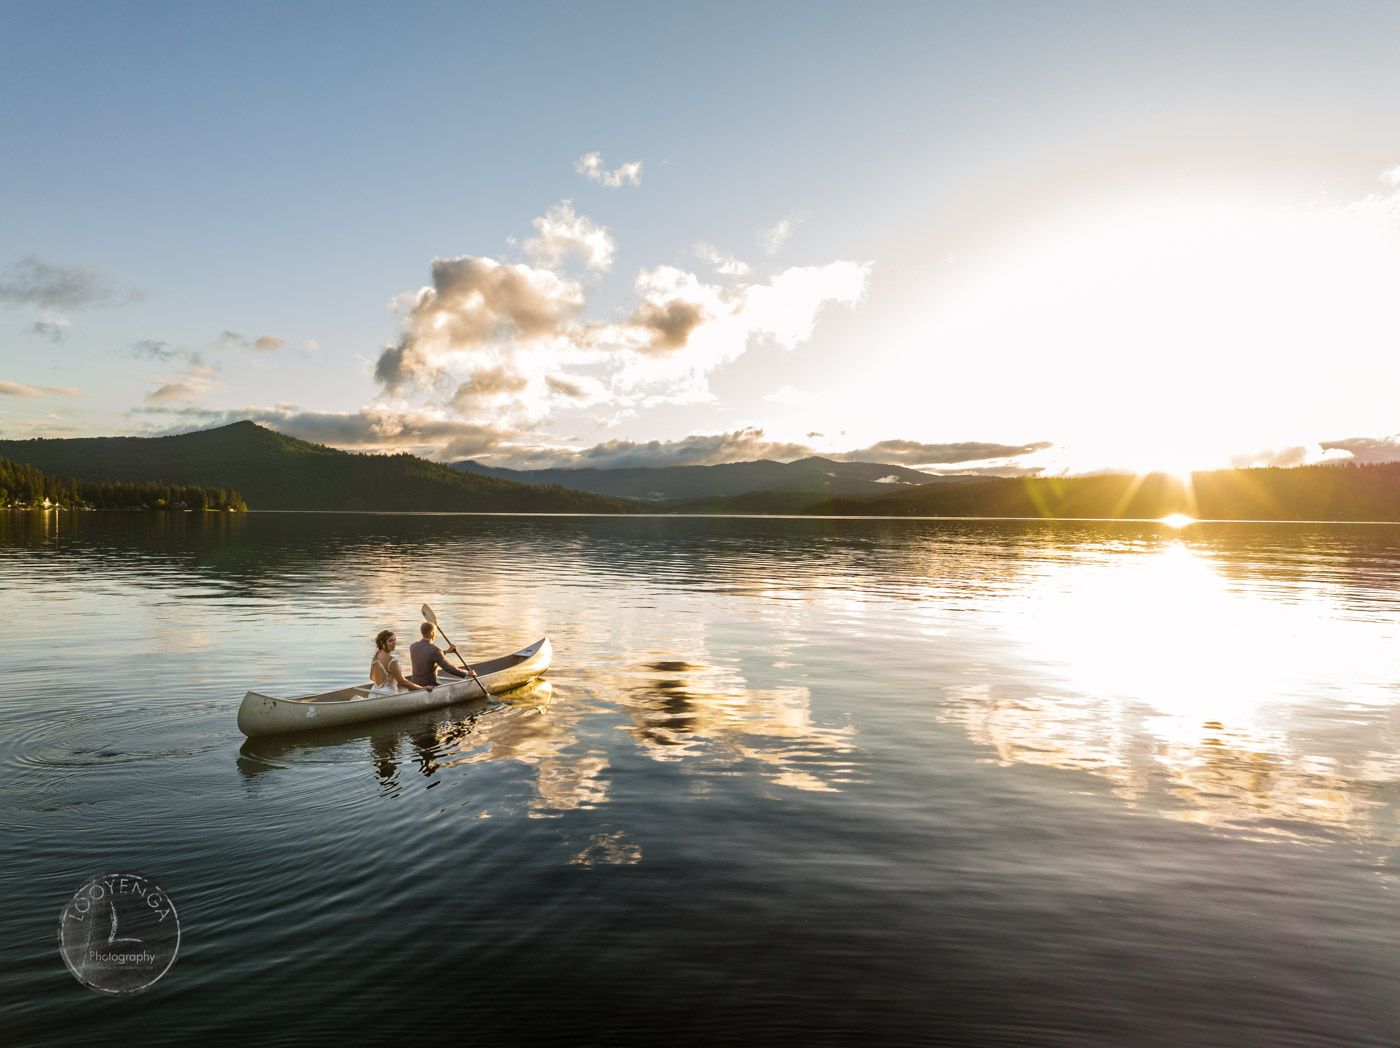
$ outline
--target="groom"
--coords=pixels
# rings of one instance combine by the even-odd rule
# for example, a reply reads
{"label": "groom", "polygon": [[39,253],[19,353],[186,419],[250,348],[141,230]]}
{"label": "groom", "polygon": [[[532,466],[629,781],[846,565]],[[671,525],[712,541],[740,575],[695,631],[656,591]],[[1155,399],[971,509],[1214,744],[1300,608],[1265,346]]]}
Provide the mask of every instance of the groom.
{"label": "groom", "polygon": [[[468,675],[475,677],[476,673],[469,668],[464,671],[455,668],[448,663],[442,651],[433,642],[436,631],[433,623],[425,621],[420,626],[422,638],[410,646],[412,669],[411,680],[424,688],[432,688],[438,686],[437,670],[440,669],[452,678],[463,679]],[[457,653],[456,645],[450,645],[446,650],[450,653]]]}

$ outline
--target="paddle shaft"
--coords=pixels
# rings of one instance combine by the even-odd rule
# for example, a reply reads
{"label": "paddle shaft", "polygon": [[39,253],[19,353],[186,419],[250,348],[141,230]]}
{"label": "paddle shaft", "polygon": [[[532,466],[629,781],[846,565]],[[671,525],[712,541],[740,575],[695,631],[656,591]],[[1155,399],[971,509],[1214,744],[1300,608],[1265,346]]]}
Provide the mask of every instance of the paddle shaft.
{"label": "paddle shaft", "polygon": [[[476,681],[484,696],[490,700],[491,696],[477,676],[469,672],[469,675]],[[447,642],[449,647],[455,647],[448,636],[439,624],[437,628]],[[459,651],[454,651],[458,658],[464,669],[470,669]]]}

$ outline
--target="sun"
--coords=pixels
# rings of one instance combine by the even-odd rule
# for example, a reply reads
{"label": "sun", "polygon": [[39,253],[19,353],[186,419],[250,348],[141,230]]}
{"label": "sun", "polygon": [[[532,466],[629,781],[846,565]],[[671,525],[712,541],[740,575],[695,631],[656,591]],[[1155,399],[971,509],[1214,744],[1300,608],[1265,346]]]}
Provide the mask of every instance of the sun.
{"label": "sun", "polygon": [[1179,512],[1177,513],[1171,513],[1161,518],[1158,522],[1175,529],[1179,529],[1193,523],[1198,523],[1197,518]]}

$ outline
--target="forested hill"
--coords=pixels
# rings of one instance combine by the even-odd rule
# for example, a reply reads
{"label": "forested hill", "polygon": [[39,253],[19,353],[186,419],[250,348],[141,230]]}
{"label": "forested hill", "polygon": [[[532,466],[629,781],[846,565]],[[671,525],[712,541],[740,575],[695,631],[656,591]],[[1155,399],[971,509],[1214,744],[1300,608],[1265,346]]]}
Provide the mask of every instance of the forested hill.
{"label": "forested hill", "polygon": [[810,457],[791,462],[764,460],[707,465],[518,470],[487,466],[469,459],[451,464],[458,471],[535,484],[557,484],[576,490],[657,503],[669,500],[712,499],[758,492],[807,493],[813,497],[845,495],[881,495],[913,485],[963,482],[968,478],[931,474],[901,466],[868,462],[848,462],[819,457]]}
{"label": "forested hill", "polygon": [[525,485],[502,479],[466,474],[414,456],[354,454],[291,438],[246,421],[209,430],[171,436],[0,440],[0,456],[35,467],[45,473],[85,481],[153,481],[237,489],[251,510],[266,509],[575,512],[627,512],[635,508],[630,502],[555,487]]}
{"label": "forested hill", "polygon": [[1178,512],[1202,519],[1268,520],[1400,521],[1400,463],[1365,465],[1333,464],[1288,468],[1241,469],[1194,473],[1189,486],[1173,475],[1103,475],[1056,478],[988,479],[957,486],[923,487],[874,498],[834,498],[810,504],[802,512],[818,514],[1120,518],[1156,519]]}
{"label": "forested hill", "polygon": [[107,481],[96,482],[50,476],[32,466],[0,458],[0,508],[29,508],[52,507],[68,508],[227,511],[245,510],[246,506],[238,492],[228,489],[191,485],[172,485],[155,482]]}

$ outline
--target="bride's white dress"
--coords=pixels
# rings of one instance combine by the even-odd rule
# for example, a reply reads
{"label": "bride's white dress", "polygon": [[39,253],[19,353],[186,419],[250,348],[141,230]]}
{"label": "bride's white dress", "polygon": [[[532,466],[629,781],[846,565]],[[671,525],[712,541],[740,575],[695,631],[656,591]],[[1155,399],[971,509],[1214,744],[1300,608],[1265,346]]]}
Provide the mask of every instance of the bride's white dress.
{"label": "bride's white dress", "polygon": [[[409,690],[400,686],[395,676],[376,660],[371,663],[370,675],[372,687],[369,692],[372,697],[402,694]],[[397,667],[399,660],[395,657],[391,657],[390,663]]]}

